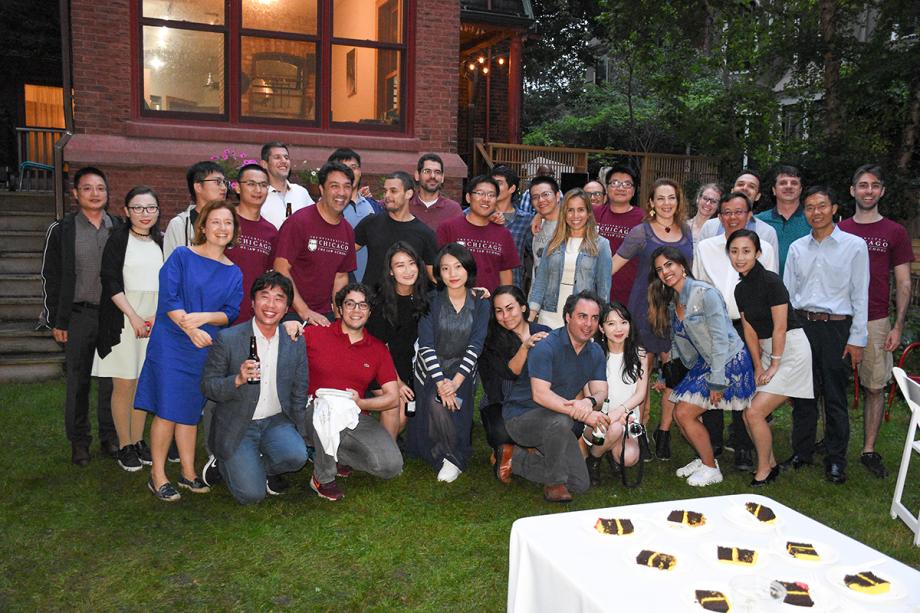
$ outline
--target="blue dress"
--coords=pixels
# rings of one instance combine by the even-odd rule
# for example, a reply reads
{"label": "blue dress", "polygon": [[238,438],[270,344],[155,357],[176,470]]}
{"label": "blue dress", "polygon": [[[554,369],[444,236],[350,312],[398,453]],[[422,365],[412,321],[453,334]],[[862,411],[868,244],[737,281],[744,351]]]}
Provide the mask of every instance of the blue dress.
{"label": "blue dress", "polygon": [[[230,323],[237,318],[243,295],[241,270],[235,265],[229,265],[198,255],[185,246],[177,248],[164,263],[159,274],[159,294],[156,318],[151,334],[145,362],[139,379],[134,407],[153,413],[163,419],[186,425],[198,425],[205,400],[200,388],[202,372],[208,352],[207,348],[196,348],[184,331],[169,318],[168,312],[181,309],[189,313],[200,312],[224,312]],[[211,323],[200,327],[215,340],[219,328]]]}
{"label": "blue dress", "polygon": [[[723,398],[717,406],[709,404],[709,390],[708,379],[712,367],[700,356],[681,382],[676,385],[670,398],[674,402],[682,401],[711,410],[715,409],[740,411],[748,407],[756,389],[753,373],[753,366],[748,349],[744,345],[741,351],[730,357],[725,365],[725,377],[729,385],[723,392]],[[674,335],[689,339],[682,320],[674,316],[671,323]]]}

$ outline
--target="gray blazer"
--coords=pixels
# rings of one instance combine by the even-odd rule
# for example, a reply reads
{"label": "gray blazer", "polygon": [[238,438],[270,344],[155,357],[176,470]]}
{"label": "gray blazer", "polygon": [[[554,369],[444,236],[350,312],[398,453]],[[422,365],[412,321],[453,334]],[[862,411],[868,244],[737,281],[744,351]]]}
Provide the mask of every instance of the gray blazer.
{"label": "gray blazer", "polygon": [[[204,395],[215,403],[208,445],[218,460],[226,460],[235,453],[252,420],[259,397],[260,386],[244,384],[238,388],[233,383],[242,363],[248,358],[250,338],[253,334],[251,319],[219,332],[209,351],[202,378],[201,388]],[[277,390],[283,414],[292,422],[301,434],[305,433],[305,414],[308,385],[308,372],[305,342],[302,336],[293,342],[280,325],[276,333],[279,337],[277,368]]]}

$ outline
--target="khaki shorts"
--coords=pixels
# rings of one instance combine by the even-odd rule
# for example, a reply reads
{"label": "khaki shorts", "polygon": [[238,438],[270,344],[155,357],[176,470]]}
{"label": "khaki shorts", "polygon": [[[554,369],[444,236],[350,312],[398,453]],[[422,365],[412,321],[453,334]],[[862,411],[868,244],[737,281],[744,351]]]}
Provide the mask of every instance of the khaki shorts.
{"label": "khaki shorts", "polygon": [[893,364],[893,358],[891,353],[884,350],[885,340],[891,329],[889,318],[881,318],[867,322],[868,342],[863,354],[863,359],[859,366],[859,376],[861,384],[869,390],[881,390],[890,381]]}

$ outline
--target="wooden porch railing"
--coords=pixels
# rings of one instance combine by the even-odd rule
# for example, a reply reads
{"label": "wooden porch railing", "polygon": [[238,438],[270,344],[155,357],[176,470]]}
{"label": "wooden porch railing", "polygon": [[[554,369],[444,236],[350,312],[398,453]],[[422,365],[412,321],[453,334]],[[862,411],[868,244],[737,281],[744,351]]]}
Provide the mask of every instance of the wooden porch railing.
{"label": "wooden porch railing", "polygon": [[557,178],[564,172],[587,173],[589,167],[609,165],[614,162],[630,161],[640,172],[640,203],[647,200],[651,184],[659,178],[670,177],[682,185],[719,181],[719,169],[717,160],[711,157],[638,152],[621,150],[532,146],[517,144],[477,142],[473,158],[473,174],[486,173],[492,168],[499,165],[510,166],[525,182],[533,177],[538,166],[545,165],[552,169]]}

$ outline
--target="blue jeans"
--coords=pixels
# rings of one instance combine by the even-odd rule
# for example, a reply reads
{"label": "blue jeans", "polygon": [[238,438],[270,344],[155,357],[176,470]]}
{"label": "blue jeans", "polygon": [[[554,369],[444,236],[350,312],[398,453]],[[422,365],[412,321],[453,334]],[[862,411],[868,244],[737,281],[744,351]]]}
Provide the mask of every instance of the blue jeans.
{"label": "blue jeans", "polygon": [[229,459],[219,462],[218,467],[232,495],[240,504],[253,504],[261,501],[266,495],[266,475],[275,475],[296,471],[303,467],[307,459],[305,443],[295,426],[282,412],[267,418],[252,421],[235,453]]}

